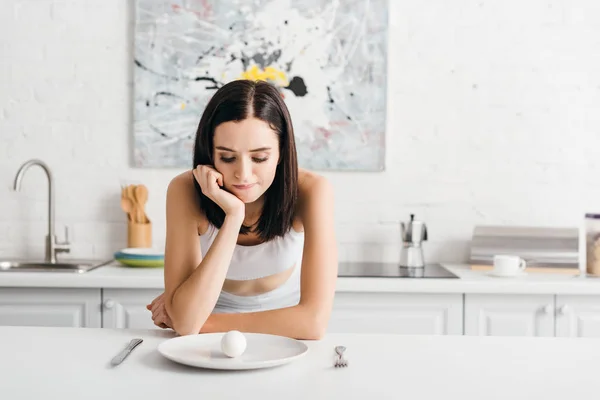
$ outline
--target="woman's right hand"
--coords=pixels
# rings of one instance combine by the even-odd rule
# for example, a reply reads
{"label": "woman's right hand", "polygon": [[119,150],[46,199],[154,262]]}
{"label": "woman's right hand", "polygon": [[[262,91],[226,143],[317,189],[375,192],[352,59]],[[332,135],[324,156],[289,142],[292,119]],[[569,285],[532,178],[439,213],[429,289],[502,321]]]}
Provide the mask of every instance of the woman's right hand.
{"label": "woman's right hand", "polygon": [[164,292],[157,297],[150,303],[145,307],[152,312],[152,319],[155,325],[159,327],[164,329],[168,328],[172,328],[172,322],[166,310],[164,302]]}
{"label": "woman's right hand", "polygon": [[224,186],[222,174],[212,167],[207,165],[199,165],[193,170],[193,174],[201,189],[202,193],[222,208],[227,216],[236,215],[243,218],[245,213],[245,206],[244,202],[234,195],[221,188]]}

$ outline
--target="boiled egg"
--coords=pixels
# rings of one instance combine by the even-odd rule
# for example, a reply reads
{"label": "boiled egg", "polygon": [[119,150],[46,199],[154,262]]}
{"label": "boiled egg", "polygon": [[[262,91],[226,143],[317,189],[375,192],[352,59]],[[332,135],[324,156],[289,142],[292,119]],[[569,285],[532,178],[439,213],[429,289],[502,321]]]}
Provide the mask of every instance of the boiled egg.
{"label": "boiled egg", "polygon": [[224,334],[221,340],[221,348],[224,354],[229,357],[233,358],[238,357],[243,354],[247,346],[247,342],[245,336],[240,332],[236,330],[228,332]]}

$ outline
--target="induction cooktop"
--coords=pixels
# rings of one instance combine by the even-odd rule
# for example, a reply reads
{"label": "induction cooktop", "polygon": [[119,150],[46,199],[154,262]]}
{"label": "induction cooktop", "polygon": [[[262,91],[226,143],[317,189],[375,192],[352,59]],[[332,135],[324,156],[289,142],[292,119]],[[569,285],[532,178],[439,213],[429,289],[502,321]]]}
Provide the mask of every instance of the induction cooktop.
{"label": "induction cooktop", "polygon": [[419,268],[400,267],[398,264],[392,263],[364,262],[340,262],[338,268],[338,277],[370,277],[393,278],[434,278],[438,279],[447,278],[454,279],[459,278],[440,264],[435,263],[431,264],[426,264],[425,267]]}

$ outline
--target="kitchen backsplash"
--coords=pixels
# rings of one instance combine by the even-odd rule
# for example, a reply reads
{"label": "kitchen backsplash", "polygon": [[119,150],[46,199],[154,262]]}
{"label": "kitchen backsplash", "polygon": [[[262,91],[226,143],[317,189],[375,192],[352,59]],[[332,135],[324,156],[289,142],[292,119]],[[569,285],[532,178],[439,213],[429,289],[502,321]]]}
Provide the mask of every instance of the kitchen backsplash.
{"label": "kitchen backsplash", "polygon": [[[424,244],[428,261],[465,261],[473,227],[477,224],[504,224],[550,226],[578,226],[585,211],[600,211],[600,112],[600,53],[598,49],[600,10],[597,0],[549,1],[390,1],[389,77],[385,172],[377,173],[324,173],[335,185],[337,234],[341,260],[397,261],[400,253],[400,222],[413,213],[428,224],[429,241]],[[32,168],[26,175],[20,192],[12,192],[13,179],[21,162],[38,157],[50,165],[54,174],[57,233],[62,240],[65,225],[69,226],[73,257],[107,257],[126,244],[126,221],[118,203],[122,182],[143,182],[149,189],[148,213],[154,224],[153,238],[157,248],[164,244],[165,191],[170,179],[183,170],[148,170],[131,168],[132,6],[121,0],[3,0],[0,23],[0,256],[42,255],[47,226],[47,185],[41,168]]]}

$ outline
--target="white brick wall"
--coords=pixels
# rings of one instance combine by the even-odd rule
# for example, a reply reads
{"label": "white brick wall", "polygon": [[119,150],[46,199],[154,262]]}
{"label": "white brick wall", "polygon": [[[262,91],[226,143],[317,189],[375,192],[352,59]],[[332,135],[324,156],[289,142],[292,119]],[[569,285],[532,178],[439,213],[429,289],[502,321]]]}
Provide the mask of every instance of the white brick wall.
{"label": "white brick wall", "polygon": [[[425,1],[390,0],[389,97],[387,168],[384,173],[326,173],[336,187],[336,217],[341,260],[397,260],[400,245],[398,222],[413,212],[428,223],[431,239],[425,251],[431,261],[461,261],[468,255],[468,243],[474,224],[519,224],[577,226],[586,210],[600,210],[600,2],[593,0],[491,0]],[[164,239],[164,193],[169,180],[180,170],[143,170],[130,168],[132,0],[2,0],[0,16],[0,256],[42,255],[46,223],[46,187],[42,170],[33,169],[26,175],[21,193],[10,190],[19,164],[35,156],[50,164],[55,175],[57,232],[62,238],[64,225],[71,227],[74,257],[105,257],[125,245],[125,222],[119,207],[119,187],[121,180],[138,180],[150,187],[149,213],[154,222],[155,243],[160,247]]]}

